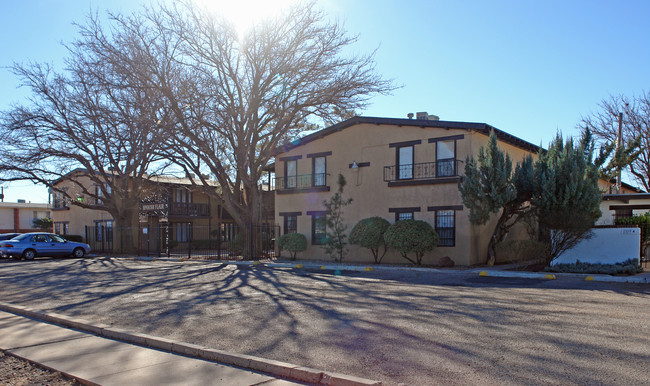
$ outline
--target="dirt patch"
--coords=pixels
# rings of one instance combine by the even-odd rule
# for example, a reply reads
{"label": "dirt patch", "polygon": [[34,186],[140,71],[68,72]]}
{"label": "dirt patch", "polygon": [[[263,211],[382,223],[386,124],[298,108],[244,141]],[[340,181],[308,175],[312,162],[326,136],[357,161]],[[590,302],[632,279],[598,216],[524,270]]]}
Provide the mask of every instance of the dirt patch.
{"label": "dirt patch", "polygon": [[43,385],[58,386],[76,386],[81,384],[75,380],[67,378],[63,374],[36,366],[25,360],[0,352],[0,384],[4,385],[19,386],[39,386]]}

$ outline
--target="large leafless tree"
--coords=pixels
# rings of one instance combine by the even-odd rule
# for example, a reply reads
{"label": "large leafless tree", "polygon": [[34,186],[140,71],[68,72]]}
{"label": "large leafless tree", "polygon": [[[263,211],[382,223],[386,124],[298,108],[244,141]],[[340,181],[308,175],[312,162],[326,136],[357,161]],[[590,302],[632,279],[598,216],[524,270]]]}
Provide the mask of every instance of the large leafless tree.
{"label": "large leafless tree", "polygon": [[[148,61],[158,57],[151,52],[152,46],[142,45],[142,39],[134,33],[137,29],[115,29],[109,33],[104,33],[95,16],[90,16],[87,23],[79,27],[80,37],[69,45],[64,71],[56,72],[48,65],[36,63],[13,65],[13,71],[32,92],[29,102],[3,113],[0,134],[0,180],[28,180],[45,185],[64,196],[72,204],[87,208],[105,210],[113,216],[117,227],[137,227],[139,199],[146,184],[142,182],[166,164],[157,151],[169,131],[171,114],[159,89],[151,84],[151,76],[148,72],[152,66]],[[54,180],[62,183],[53,185]]]}
{"label": "large leafless tree", "polygon": [[149,12],[149,19],[167,41],[178,45],[174,58],[179,68],[173,81],[158,81],[163,93],[169,97],[179,128],[170,145],[168,157],[197,178],[197,183],[209,186],[208,176],[215,178],[222,188],[220,194],[226,208],[240,226],[256,223],[260,216],[260,190],[258,185],[265,167],[273,160],[274,152],[284,142],[295,137],[304,126],[318,122],[333,122],[347,112],[363,108],[372,94],[390,92],[392,85],[375,73],[373,55],[349,55],[350,46],[357,39],[347,35],[340,25],[327,22],[324,14],[316,10],[312,3],[293,6],[283,16],[257,24],[243,36],[238,36],[234,27],[225,20],[188,3],[178,8],[168,8],[163,12]]}
{"label": "large leafless tree", "polygon": [[618,163],[623,166],[628,166],[630,172],[636,181],[646,191],[650,191],[650,94],[644,93],[638,96],[628,97],[623,95],[613,96],[601,102],[597,111],[583,118],[582,126],[587,127],[602,144],[617,144],[619,113],[623,113],[622,127],[623,137],[623,145],[622,154],[615,154],[614,158],[621,158]]}
{"label": "large leafless tree", "polygon": [[[7,149],[3,179],[29,179],[47,184],[55,178],[65,178],[67,172],[75,168],[84,168],[92,180],[102,185],[109,181],[114,186],[101,193],[108,198],[102,205],[123,225],[132,223],[140,193],[140,180],[163,162],[172,162],[206,192],[219,198],[237,223],[244,228],[259,221],[261,202],[260,178],[280,145],[293,138],[305,127],[331,122],[365,106],[372,94],[390,92],[392,85],[375,73],[373,55],[348,54],[356,38],[348,36],[339,24],[327,22],[324,14],[316,10],[313,3],[296,5],[280,17],[257,24],[244,36],[238,36],[235,27],[226,20],[197,7],[191,1],[169,6],[153,6],[133,15],[111,15],[109,33],[105,33],[94,17],[81,30],[81,38],[71,46],[67,72],[56,75],[42,65],[14,66],[14,70],[33,91],[32,105],[19,107],[4,115],[3,135],[11,145]],[[218,180],[218,190],[210,179]]]}

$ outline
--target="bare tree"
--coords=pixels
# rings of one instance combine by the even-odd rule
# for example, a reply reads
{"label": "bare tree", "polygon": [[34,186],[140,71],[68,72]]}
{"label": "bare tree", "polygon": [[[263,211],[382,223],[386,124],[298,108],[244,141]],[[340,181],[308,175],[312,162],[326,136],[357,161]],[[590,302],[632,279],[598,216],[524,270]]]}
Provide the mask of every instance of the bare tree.
{"label": "bare tree", "polygon": [[281,144],[295,137],[302,128],[316,122],[331,122],[352,111],[363,108],[372,94],[389,92],[392,88],[390,83],[375,74],[373,55],[344,57],[343,53],[357,38],[348,36],[339,24],[326,24],[324,14],[315,10],[313,3],[294,6],[284,16],[258,24],[244,36],[238,36],[233,26],[226,21],[189,3],[179,7],[164,8],[164,12],[149,12],[148,16],[166,42],[181,42],[173,59],[180,65],[172,80],[156,82],[169,99],[179,126],[167,156],[187,172],[196,176],[196,183],[210,188],[209,176],[216,178],[221,188],[220,195],[225,207],[241,227],[257,223],[260,216],[261,193],[258,185],[264,169],[273,159],[274,153]]}
{"label": "bare tree", "polygon": [[107,35],[97,21],[97,16],[90,15],[87,25],[79,26],[80,37],[69,45],[65,71],[58,73],[47,65],[35,63],[24,65],[14,63],[13,71],[31,91],[30,102],[3,113],[0,135],[0,181],[28,180],[43,184],[63,196],[73,205],[106,211],[112,215],[116,223],[116,231],[120,227],[137,227],[139,198],[146,187],[144,180],[166,165],[158,150],[171,125],[171,114],[158,88],[151,85],[150,61],[158,56],[154,47],[143,44],[142,25],[135,25],[130,29],[113,29]]}
{"label": "bare tree", "polygon": [[630,173],[634,176],[636,182],[640,184],[646,191],[650,191],[650,95],[644,92],[639,96],[628,97],[621,95],[611,97],[602,101],[597,112],[583,118],[582,126],[588,128],[600,143],[604,145],[617,143],[619,113],[623,113],[623,130],[624,146],[619,152],[614,154],[614,169],[623,168],[628,165]]}

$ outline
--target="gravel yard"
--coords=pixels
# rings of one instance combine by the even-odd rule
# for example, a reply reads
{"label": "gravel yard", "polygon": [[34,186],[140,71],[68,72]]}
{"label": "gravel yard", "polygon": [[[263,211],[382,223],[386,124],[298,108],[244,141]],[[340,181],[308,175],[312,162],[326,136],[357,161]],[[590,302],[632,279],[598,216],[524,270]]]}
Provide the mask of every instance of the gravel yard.
{"label": "gravel yard", "polygon": [[392,384],[403,382],[409,384],[642,384],[647,382],[647,366],[650,361],[650,340],[647,333],[650,326],[650,285],[519,279],[481,278],[464,273],[446,274],[403,273],[381,275],[375,272],[336,276],[327,273],[261,268],[242,269],[214,262],[146,262],[123,259],[98,258],[77,260],[0,261],[0,295],[4,301],[191,343],[379,380]]}
{"label": "gravel yard", "polygon": [[81,384],[64,376],[60,373],[41,368],[33,365],[29,362],[0,352],[0,385],[15,386],[43,386],[47,385],[52,386],[76,386]]}

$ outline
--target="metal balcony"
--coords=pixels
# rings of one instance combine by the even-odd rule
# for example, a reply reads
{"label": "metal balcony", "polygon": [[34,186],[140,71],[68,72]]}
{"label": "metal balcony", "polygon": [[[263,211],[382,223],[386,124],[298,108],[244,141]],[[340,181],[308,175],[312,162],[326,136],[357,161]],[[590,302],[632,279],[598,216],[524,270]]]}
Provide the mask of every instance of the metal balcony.
{"label": "metal balcony", "polygon": [[393,165],[384,167],[384,182],[411,181],[433,180],[437,179],[455,177],[459,177],[460,164],[463,161],[450,159],[434,162],[419,163],[403,165]]}
{"label": "metal balcony", "polygon": [[194,217],[207,217],[210,215],[209,206],[208,204],[198,203],[174,202],[170,202],[169,205],[169,216]]}
{"label": "metal balcony", "polygon": [[317,173],[315,174],[310,174],[275,178],[275,189],[278,191],[289,191],[320,190],[328,190],[327,179],[328,173]]}

